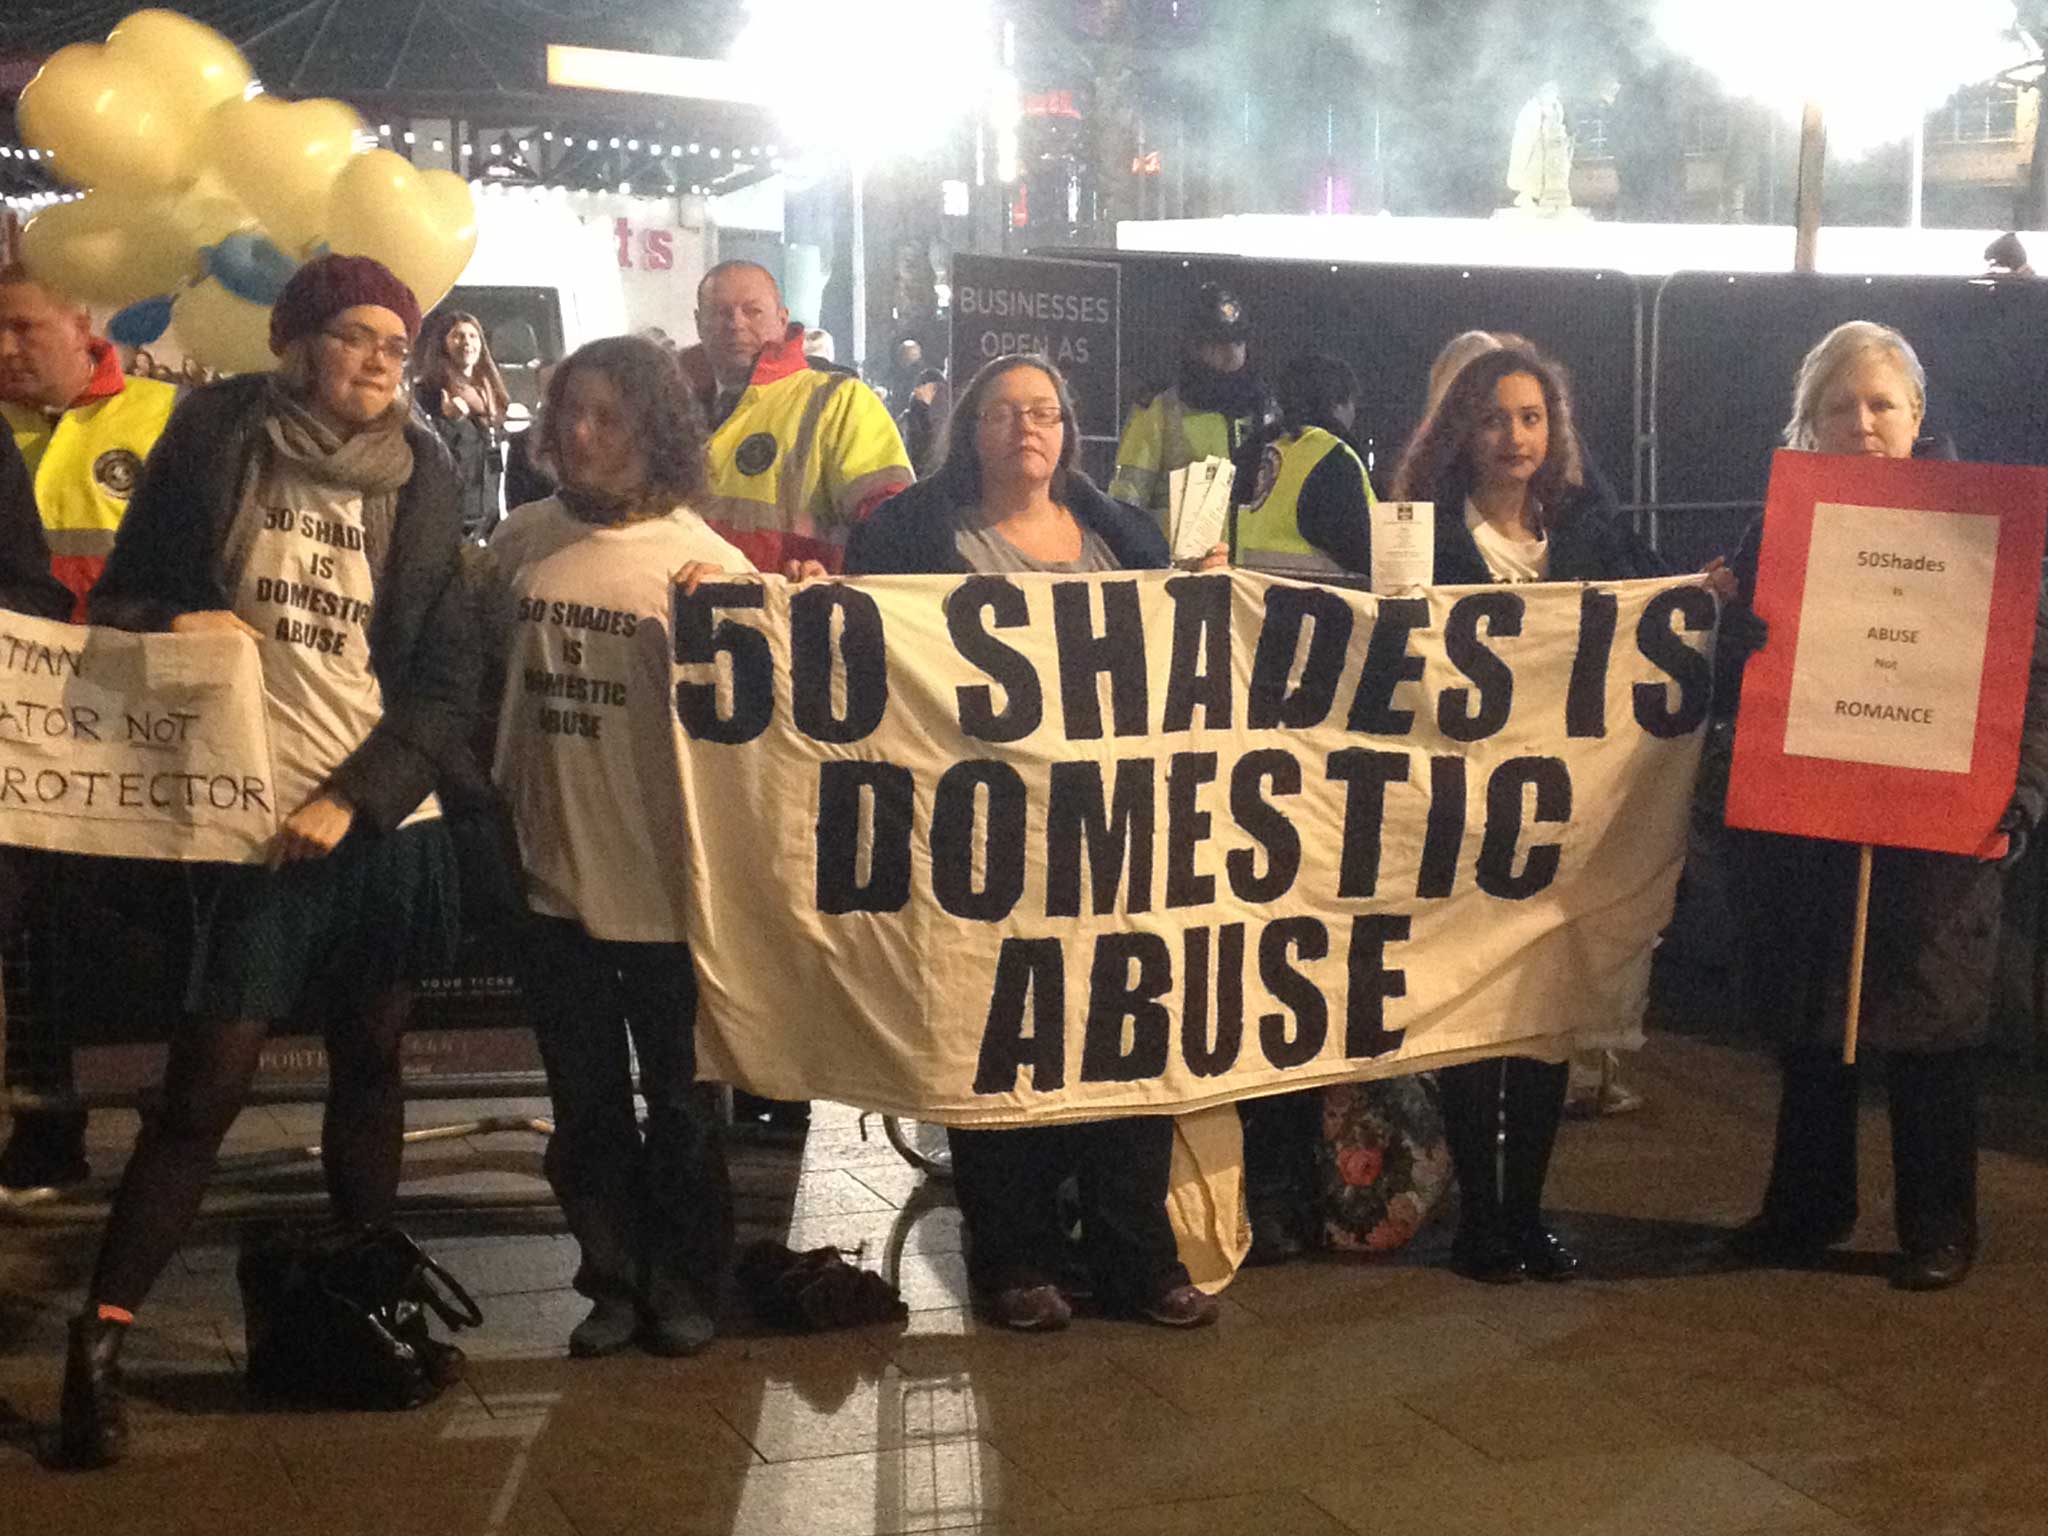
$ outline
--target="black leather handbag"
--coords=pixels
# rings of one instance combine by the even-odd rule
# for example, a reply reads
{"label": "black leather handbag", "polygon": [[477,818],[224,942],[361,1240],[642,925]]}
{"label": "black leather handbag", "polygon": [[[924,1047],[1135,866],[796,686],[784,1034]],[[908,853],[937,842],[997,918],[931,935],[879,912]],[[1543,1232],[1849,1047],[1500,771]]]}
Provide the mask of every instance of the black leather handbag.
{"label": "black leather handbag", "polygon": [[309,1232],[275,1231],[251,1238],[238,1260],[237,1277],[244,1303],[247,1374],[252,1387],[266,1394],[328,1406],[362,1409],[401,1409],[419,1406],[437,1397],[449,1376],[442,1363],[460,1354],[429,1336],[428,1315],[438,1316],[451,1331],[482,1324],[482,1311],[454,1277],[397,1228],[329,1228]]}

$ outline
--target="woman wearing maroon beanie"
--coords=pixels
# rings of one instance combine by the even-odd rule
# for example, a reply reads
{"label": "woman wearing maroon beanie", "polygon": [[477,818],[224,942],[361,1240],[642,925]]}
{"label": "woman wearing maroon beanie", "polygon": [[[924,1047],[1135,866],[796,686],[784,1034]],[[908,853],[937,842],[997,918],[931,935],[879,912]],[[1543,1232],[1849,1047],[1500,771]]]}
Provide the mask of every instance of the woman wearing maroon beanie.
{"label": "woman wearing maroon beanie", "polygon": [[[466,750],[478,680],[473,616],[459,575],[457,492],[446,454],[430,431],[414,423],[402,381],[421,318],[415,296],[383,266],[366,258],[325,256],[300,268],[274,306],[271,336],[277,371],[210,384],[182,401],[150,458],[92,602],[95,621],[129,629],[248,634],[260,651],[280,827],[267,864],[222,869],[201,914],[184,1015],[172,1042],[161,1111],[146,1122],[114,1201],[84,1309],[73,1324],[62,1399],[62,1453],[74,1465],[105,1465],[125,1449],[116,1357],[134,1313],[190,1228],[221,1140],[238,1112],[269,1028],[319,997],[331,1070],[321,1154],[335,1214],[351,1224],[388,1222],[395,1208],[403,1119],[398,1059],[411,981],[452,954],[457,917],[454,856],[436,796],[476,778]],[[446,1346],[437,1366],[452,1372],[460,1357]]]}

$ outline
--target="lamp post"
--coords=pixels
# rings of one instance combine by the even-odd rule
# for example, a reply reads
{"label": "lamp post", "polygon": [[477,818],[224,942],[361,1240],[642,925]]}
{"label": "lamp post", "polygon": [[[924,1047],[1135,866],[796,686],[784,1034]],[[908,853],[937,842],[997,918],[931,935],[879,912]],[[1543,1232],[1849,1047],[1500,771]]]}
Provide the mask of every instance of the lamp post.
{"label": "lamp post", "polygon": [[849,292],[852,300],[851,363],[859,371],[867,355],[866,188],[871,173],[888,156],[919,152],[940,142],[959,121],[985,107],[994,58],[990,0],[747,0],[748,19],[732,51],[733,61],[769,80],[786,75],[790,40],[801,39],[808,56],[829,61],[836,74],[859,83],[862,98],[857,111],[815,93],[798,93],[777,104],[789,132],[812,153],[846,160],[850,185]]}

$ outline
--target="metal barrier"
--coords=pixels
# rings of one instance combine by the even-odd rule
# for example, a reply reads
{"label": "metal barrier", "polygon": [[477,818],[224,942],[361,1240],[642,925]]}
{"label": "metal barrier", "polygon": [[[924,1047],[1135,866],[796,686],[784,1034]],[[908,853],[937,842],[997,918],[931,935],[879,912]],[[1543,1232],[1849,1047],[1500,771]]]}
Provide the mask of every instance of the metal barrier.
{"label": "metal barrier", "polygon": [[[10,1111],[148,1108],[157,1096],[168,1046],[160,1040],[138,1039],[142,1025],[177,1018],[185,933],[172,914],[139,945],[130,932],[110,940],[96,979],[108,983],[98,994],[132,1004],[107,1039],[105,1014],[80,1013],[47,1030],[36,1009],[62,1005],[74,990],[57,984],[58,967],[77,961],[59,951],[67,936],[48,921],[34,921],[0,959],[0,1102]],[[455,971],[422,981],[401,1060],[406,1100],[447,1102],[547,1097],[545,1078],[519,995],[502,962],[503,947],[471,934]],[[315,1104],[324,1099],[327,1061],[319,1035],[291,1032],[274,1036],[266,1046],[244,1106]],[[107,1175],[62,1190],[36,1189],[0,1194],[0,1221],[81,1222],[103,1218],[115,1178]],[[531,1189],[404,1192],[403,1211],[554,1212],[554,1196],[540,1177],[537,1147]],[[552,1121],[530,1113],[491,1113],[406,1131],[408,1148],[503,1132],[548,1137]],[[287,1214],[325,1202],[318,1192],[267,1191],[255,1196],[229,1188],[210,1190],[204,1216],[226,1218]],[[312,1144],[222,1156],[216,1174],[231,1185],[317,1164],[321,1148]],[[74,1030],[85,1016],[100,1023],[102,1038],[75,1038]]]}

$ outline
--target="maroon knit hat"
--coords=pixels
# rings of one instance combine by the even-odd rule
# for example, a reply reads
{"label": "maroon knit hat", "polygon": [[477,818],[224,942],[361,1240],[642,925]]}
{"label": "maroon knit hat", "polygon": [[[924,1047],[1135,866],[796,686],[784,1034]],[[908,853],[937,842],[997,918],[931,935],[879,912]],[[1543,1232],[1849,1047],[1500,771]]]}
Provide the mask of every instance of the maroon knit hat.
{"label": "maroon knit hat", "polygon": [[269,338],[270,349],[280,356],[292,341],[319,331],[337,314],[362,304],[387,308],[402,320],[409,340],[417,340],[421,324],[420,306],[411,290],[385,266],[370,257],[327,255],[308,261],[295,272],[273,305]]}

